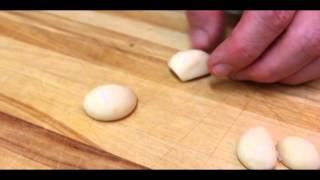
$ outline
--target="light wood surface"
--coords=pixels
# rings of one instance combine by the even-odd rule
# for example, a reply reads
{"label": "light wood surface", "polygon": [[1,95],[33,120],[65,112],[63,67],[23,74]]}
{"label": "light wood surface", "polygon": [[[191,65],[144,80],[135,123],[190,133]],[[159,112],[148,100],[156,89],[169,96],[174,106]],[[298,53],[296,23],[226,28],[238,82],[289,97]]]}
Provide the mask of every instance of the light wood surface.
{"label": "light wood surface", "polygon": [[[128,11],[49,11],[7,12],[1,11],[0,16],[0,154],[0,168],[38,169],[69,168],[87,168],[172,169],[244,169],[235,156],[236,143],[241,134],[250,127],[262,125],[269,129],[275,141],[287,135],[297,135],[310,139],[320,150],[320,82],[313,82],[302,86],[292,87],[277,85],[263,85],[222,80],[207,77],[186,83],[182,83],[172,75],[167,66],[167,61],[176,52],[190,47],[188,36],[188,26],[183,12],[157,11],[142,11],[138,12]],[[86,116],[82,108],[82,101],[87,92],[99,85],[108,83],[120,83],[130,87],[138,94],[139,104],[135,112],[129,117],[121,121],[106,123],[95,121]],[[277,169],[286,168],[279,163]]]}

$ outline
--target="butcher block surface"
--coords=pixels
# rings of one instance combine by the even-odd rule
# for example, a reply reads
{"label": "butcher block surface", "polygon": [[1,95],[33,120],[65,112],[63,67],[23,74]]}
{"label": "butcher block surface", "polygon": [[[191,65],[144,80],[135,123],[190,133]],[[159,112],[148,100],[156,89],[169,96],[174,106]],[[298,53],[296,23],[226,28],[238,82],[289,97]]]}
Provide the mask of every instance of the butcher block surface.
{"label": "butcher block surface", "polygon": [[[7,169],[196,169],[245,169],[237,159],[235,152],[237,142],[242,133],[249,128],[260,125],[266,127],[272,135],[275,142],[288,135],[294,135],[306,138],[312,142],[320,149],[320,81],[315,81],[304,85],[293,87],[281,85],[267,85],[219,79],[209,76],[185,83],[176,78],[168,68],[167,63],[171,56],[178,51],[190,48],[188,33],[188,26],[184,12],[178,11],[16,11],[8,12],[2,11],[0,17],[0,169]],[[83,111],[82,104],[84,96],[94,87],[109,83],[116,83],[126,85],[134,90],[139,100],[138,106],[132,115],[120,121],[110,122],[101,122],[90,119]],[[286,169],[279,162],[276,169]]]}

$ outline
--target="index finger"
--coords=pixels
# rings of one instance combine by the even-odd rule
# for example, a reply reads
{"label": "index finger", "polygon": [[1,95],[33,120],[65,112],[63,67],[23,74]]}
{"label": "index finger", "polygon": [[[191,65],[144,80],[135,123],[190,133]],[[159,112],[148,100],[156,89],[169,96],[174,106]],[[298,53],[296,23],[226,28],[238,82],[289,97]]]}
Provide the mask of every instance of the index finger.
{"label": "index finger", "polygon": [[187,11],[186,15],[191,28],[191,32],[190,34],[193,48],[198,49],[206,50],[207,51],[211,51],[215,47],[222,41],[224,29],[224,12],[220,10],[216,10],[204,11],[198,10],[200,11]]}

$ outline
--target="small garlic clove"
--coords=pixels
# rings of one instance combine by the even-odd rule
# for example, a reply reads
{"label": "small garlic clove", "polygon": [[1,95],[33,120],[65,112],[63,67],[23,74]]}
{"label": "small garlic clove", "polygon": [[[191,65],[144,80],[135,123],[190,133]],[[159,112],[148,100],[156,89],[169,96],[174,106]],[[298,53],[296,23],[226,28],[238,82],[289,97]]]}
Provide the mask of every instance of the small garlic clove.
{"label": "small garlic clove", "polygon": [[172,57],[168,63],[169,68],[178,76],[180,80],[184,82],[187,81],[200,77],[204,76],[208,74],[209,74],[207,63],[208,63],[209,56],[206,52],[199,50],[194,49],[190,50],[181,51],[172,56]]}
{"label": "small garlic clove", "polygon": [[276,166],[277,160],[277,154],[276,149],[271,136],[267,130],[263,127],[258,127],[250,129],[248,131],[243,134],[239,140],[237,147],[237,154],[238,158],[245,167],[249,169],[272,169]]}
{"label": "small garlic clove", "polygon": [[315,147],[312,143],[302,138],[291,136],[292,137],[287,137],[279,141],[277,145],[277,149],[279,153],[279,160],[286,166],[291,169],[320,169],[320,157],[319,153]]}
{"label": "small garlic clove", "polygon": [[129,88],[121,85],[113,84],[109,84],[107,85],[99,86],[88,93],[84,100],[83,106],[85,111],[88,115],[94,119],[102,121],[112,121],[121,119],[125,117],[131,113],[134,109],[137,103],[137,98],[133,91]]}

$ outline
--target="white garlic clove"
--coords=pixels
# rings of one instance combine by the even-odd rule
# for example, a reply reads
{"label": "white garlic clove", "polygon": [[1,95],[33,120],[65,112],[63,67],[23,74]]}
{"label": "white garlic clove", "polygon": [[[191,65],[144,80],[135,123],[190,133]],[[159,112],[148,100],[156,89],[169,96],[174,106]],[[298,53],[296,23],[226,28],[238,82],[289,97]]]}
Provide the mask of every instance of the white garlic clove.
{"label": "white garlic clove", "polygon": [[312,143],[302,138],[291,136],[292,137],[287,137],[279,141],[277,145],[277,149],[279,153],[279,160],[286,166],[291,169],[320,169],[320,157],[319,153],[315,147]]}
{"label": "white garlic clove", "polygon": [[255,128],[250,129],[246,132],[245,132],[239,140],[237,147],[237,154],[238,158],[245,167],[249,169],[272,169],[276,166],[277,160],[277,154],[275,144],[274,144],[271,136],[267,130],[263,127],[257,127]]}
{"label": "white garlic clove", "polygon": [[208,69],[207,63],[208,63],[209,56],[206,52],[199,50],[194,49],[190,50],[181,51],[172,56],[172,57],[168,63],[169,68],[178,76],[181,81],[187,81],[200,77],[204,76],[208,74],[209,74]]}
{"label": "white garlic clove", "polygon": [[118,120],[123,118],[130,114],[134,109],[137,103],[137,98],[133,91],[129,88],[121,85],[113,84],[108,85],[100,86],[96,88],[89,92],[85,98],[83,105],[85,112],[91,117],[97,120],[105,121],[109,121]]}

